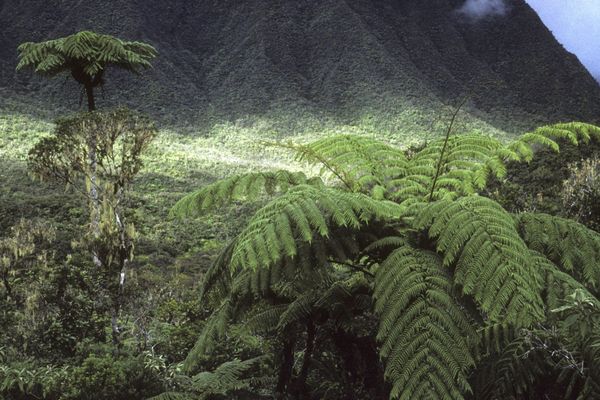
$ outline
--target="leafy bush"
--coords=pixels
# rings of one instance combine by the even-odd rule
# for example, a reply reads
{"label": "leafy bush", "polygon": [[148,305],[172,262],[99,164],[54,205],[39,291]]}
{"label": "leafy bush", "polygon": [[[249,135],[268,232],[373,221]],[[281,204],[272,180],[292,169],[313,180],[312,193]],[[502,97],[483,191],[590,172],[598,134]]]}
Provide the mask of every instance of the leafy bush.
{"label": "leafy bush", "polygon": [[111,354],[96,355],[92,354],[83,361],[82,365],[73,369],[70,380],[71,386],[64,394],[64,399],[83,400],[112,400],[145,399],[163,390],[162,379],[155,371],[146,367],[144,356],[115,356]]}
{"label": "leafy bush", "polygon": [[567,215],[587,225],[596,231],[600,231],[600,159],[595,158],[585,160],[580,163],[573,163],[569,165],[570,175],[563,183],[563,189],[561,194],[563,202]]}

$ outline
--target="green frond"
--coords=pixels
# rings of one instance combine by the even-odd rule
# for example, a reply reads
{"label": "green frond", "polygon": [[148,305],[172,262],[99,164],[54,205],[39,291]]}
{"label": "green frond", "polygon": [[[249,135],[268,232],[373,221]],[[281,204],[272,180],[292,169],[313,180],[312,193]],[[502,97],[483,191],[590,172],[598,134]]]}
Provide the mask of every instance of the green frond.
{"label": "green frond", "polygon": [[463,399],[463,394],[471,391],[467,379],[469,369],[475,364],[471,352],[471,342],[475,335],[468,320],[452,295],[452,283],[448,272],[435,254],[415,249],[409,246],[403,246],[394,251],[377,269],[374,295],[376,299],[375,309],[381,318],[377,337],[381,344],[380,353],[386,364],[385,375],[393,386],[390,398],[397,399]]}
{"label": "green frond", "polygon": [[342,262],[353,259],[359,252],[355,235],[347,230],[336,229],[332,233],[331,238],[316,238],[312,243],[299,243],[297,255],[293,257],[284,257],[272,265],[255,269],[242,269],[235,277],[231,286],[230,293],[238,299],[261,297],[269,297],[273,295],[282,296],[292,299],[298,295],[287,293],[286,285],[295,285],[300,284],[307,288],[328,284],[329,275],[334,268],[329,268],[331,263],[337,261]]}
{"label": "green frond", "polygon": [[541,213],[524,213],[515,217],[519,227],[519,231],[524,240],[530,248],[544,255],[564,271],[570,274],[577,280],[584,283],[588,289],[600,290],[600,234],[574,221]]}
{"label": "green frond", "polygon": [[306,145],[288,144],[282,146],[291,149],[296,153],[296,159],[312,166],[316,165],[321,167],[321,175],[330,179],[335,179],[344,184],[348,190],[380,195],[374,197],[384,198],[382,190],[385,186],[387,181],[396,177],[404,175],[407,163],[404,153],[399,149],[368,137],[353,135],[337,135],[318,140]]}
{"label": "green frond", "polygon": [[535,385],[540,377],[544,375],[544,371],[552,370],[552,366],[548,364],[544,354],[537,349],[532,349],[531,344],[527,342],[526,337],[517,333],[514,338],[502,346],[501,350],[493,354],[479,366],[475,381],[473,385],[475,398],[484,400],[509,399],[516,400],[526,398],[534,398],[535,392]]}
{"label": "green frond", "polygon": [[337,281],[331,285],[328,289],[321,293],[319,299],[315,302],[315,306],[323,308],[331,308],[333,305],[338,304],[355,303],[360,292],[371,292],[371,286],[363,275],[355,274],[348,279],[341,281]]}
{"label": "green frond", "polygon": [[244,321],[244,329],[246,329],[252,333],[266,333],[276,331],[280,323],[282,315],[288,309],[288,304],[281,304],[277,305],[270,305],[260,309],[259,311],[254,313],[251,317]]}
{"label": "green frond", "polygon": [[506,174],[508,161],[531,161],[534,154],[533,146],[540,145],[548,146],[557,151],[559,147],[555,140],[566,139],[576,144],[581,141],[586,142],[593,138],[600,138],[600,128],[589,124],[579,123],[569,123],[542,127],[531,133],[527,133],[508,145],[502,144],[499,140],[487,136],[472,134],[459,135],[450,137],[445,146],[445,140],[441,139],[433,142],[417,153],[403,165],[402,172],[386,181],[386,198],[392,199],[402,204],[408,204],[418,201],[428,201],[436,174],[442,151],[446,147],[441,161],[440,171],[432,198],[436,200],[473,194],[485,187],[490,177],[503,178]]}
{"label": "green frond", "polygon": [[390,248],[394,249],[403,246],[407,244],[407,238],[400,236],[389,236],[374,241],[367,246],[364,250],[365,253],[369,253],[378,251],[384,249]]}
{"label": "green frond", "polygon": [[171,211],[172,215],[194,215],[200,212],[237,201],[254,201],[262,195],[272,196],[276,194],[283,194],[292,188],[299,185],[311,185],[317,187],[323,186],[322,180],[313,178],[309,179],[302,172],[295,173],[283,170],[275,172],[265,172],[249,173],[230,177],[216,182],[186,196],[177,203]]}
{"label": "green frond", "polygon": [[193,371],[197,366],[204,356],[208,354],[213,349],[215,344],[225,333],[232,317],[233,307],[231,299],[225,299],[221,304],[206,321],[201,334],[193,348],[187,356],[184,362],[184,371]]}
{"label": "green frond", "polygon": [[532,132],[528,132],[522,135],[507,146],[506,148],[518,157],[513,160],[530,162],[534,155],[533,146],[538,145],[549,147],[558,153],[560,149],[557,140],[566,140],[575,145],[577,145],[581,142],[587,143],[592,139],[600,140],[600,128],[590,124],[579,122],[572,122],[570,123],[561,123],[540,127]]}
{"label": "green frond", "polygon": [[136,73],[140,68],[147,68],[151,66],[150,61],[157,56],[157,51],[151,45],[139,42],[127,42],[108,35],[104,35],[89,31],[82,31],[69,36],[38,43],[27,42],[22,44],[18,47],[19,57],[18,70],[31,67],[38,73],[52,76],[64,71],[82,68],[85,74],[90,77],[94,77],[105,69],[110,64]]}
{"label": "green frond", "polygon": [[318,188],[307,185],[299,185],[272,201],[260,210],[252,217],[247,226],[240,234],[232,255],[231,268],[267,268],[285,257],[292,258],[298,256],[298,248],[301,243],[312,243],[320,238],[329,238],[331,230],[337,227],[357,230],[369,223],[379,220],[392,220],[400,214],[400,209],[396,204],[386,201],[378,201],[361,194],[344,192],[329,188]]}
{"label": "green frond", "polygon": [[471,196],[452,201],[437,201],[423,209],[415,222],[417,229],[427,229],[430,237],[435,238],[438,251],[444,255],[444,265],[454,267],[454,279],[462,288],[463,294],[472,295],[482,309],[492,321],[498,321],[504,318],[509,322],[528,325],[543,318],[543,307],[541,297],[541,275],[533,268],[534,263],[529,249],[519,235],[512,218],[501,206],[489,199],[477,196]]}
{"label": "green frond", "polygon": [[[468,134],[450,137],[446,143],[442,140],[434,141],[413,156],[407,163],[404,176],[398,176],[388,181],[387,186],[390,198],[404,205],[408,205],[418,202],[429,201],[435,180],[435,186],[432,199],[452,199],[460,196],[473,194],[485,186],[490,176],[501,177],[506,174],[505,161],[518,157],[508,150],[496,139],[482,135]],[[439,167],[439,176],[435,179]]]}
{"label": "green frond", "polygon": [[[596,299],[588,290],[584,284],[576,279],[571,275],[563,271],[555,264],[542,254],[532,249],[532,256],[535,264],[535,268],[541,273],[544,278],[544,286],[545,299],[544,299],[546,310],[552,310],[558,308],[564,304],[565,299],[577,290],[581,290],[588,294],[590,298]],[[596,305],[600,308],[600,301],[596,301]]]}
{"label": "green frond", "polygon": [[516,339],[519,335],[519,331],[515,326],[505,323],[493,323],[495,324],[490,324],[482,328],[478,331],[479,337],[479,341],[478,350],[479,354],[477,358],[480,359],[496,354],[501,353],[503,349]]}
{"label": "green frond", "polygon": [[293,323],[299,322],[308,319],[313,313],[315,304],[318,299],[318,292],[313,290],[302,294],[292,301],[281,315],[278,324],[278,329],[283,330]]}
{"label": "green frond", "polygon": [[200,299],[205,299],[209,293],[214,294],[217,301],[222,301],[229,294],[232,278],[229,266],[233,249],[235,245],[235,241],[232,241],[222,250],[213,262],[204,276],[202,283],[200,295]]}
{"label": "green frond", "polygon": [[226,395],[230,392],[238,390],[250,388],[251,380],[243,377],[257,365],[266,360],[265,356],[258,357],[242,361],[237,359],[223,363],[212,372],[202,372],[196,375],[192,379],[192,389],[200,395],[200,399],[207,399],[214,395]]}
{"label": "green frond", "polygon": [[[533,131],[523,135],[510,145],[509,148],[516,150],[524,143],[528,145],[539,144],[545,145],[551,147],[554,151],[559,151],[559,147],[556,141],[560,139],[568,141],[577,146],[580,142],[588,143],[592,139],[600,140],[600,127],[591,124],[579,122],[571,122],[569,123],[561,123],[540,127]],[[529,161],[526,157],[525,161]]]}

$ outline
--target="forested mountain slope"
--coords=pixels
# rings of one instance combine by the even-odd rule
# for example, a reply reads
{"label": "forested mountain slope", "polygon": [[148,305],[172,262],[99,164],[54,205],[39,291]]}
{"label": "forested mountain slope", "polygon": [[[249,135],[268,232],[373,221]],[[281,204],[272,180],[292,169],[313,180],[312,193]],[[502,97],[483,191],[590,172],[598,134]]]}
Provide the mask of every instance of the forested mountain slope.
{"label": "forested mountain slope", "polygon": [[82,29],[91,29],[129,39],[148,41],[161,52],[154,69],[135,79],[115,72],[109,75],[101,104],[123,102],[174,122],[233,121],[250,116],[266,116],[271,120],[286,119],[297,123],[284,125],[293,132],[307,120],[367,124],[393,132],[400,125],[428,126],[444,105],[456,103],[458,98],[470,93],[470,114],[505,131],[550,120],[596,120],[600,114],[600,87],[577,59],[560,45],[524,0],[510,0],[507,14],[473,21],[457,13],[462,0],[198,0],[111,0],[107,1],[55,0],[0,0],[0,86],[4,100],[35,96],[41,106],[62,104],[68,109],[77,108],[78,88],[69,80],[56,79],[51,85],[30,74],[14,72],[18,44],[25,41],[37,41],[69,34]]}

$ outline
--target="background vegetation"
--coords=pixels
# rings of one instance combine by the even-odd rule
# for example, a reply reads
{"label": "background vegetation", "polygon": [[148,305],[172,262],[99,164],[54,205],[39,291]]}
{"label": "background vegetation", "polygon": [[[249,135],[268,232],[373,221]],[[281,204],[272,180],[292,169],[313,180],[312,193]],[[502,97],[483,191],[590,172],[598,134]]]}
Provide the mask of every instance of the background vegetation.
{"label": "background vegetation", "polygon": [[[229,245],[270,201],[270,190],[257,196],[250,181],[231,199],[217,197],[217,209],[181,221],[169,212],[183,196],[219,180],[251,173],[261,176],[287,169],[288,185],[318,182],[305,178],[319,175],[322,165],[298,161],[290,150],[348,135],[389,148],[396,160],[427,153],[431,162],[440,154],[440,138],[481,135],[495,152],[535,126],[561,119],[595,121],[600,102],[600,89],[579,64],[558,45],[523,2],[516,1],[508,27],[491,20],[477,27],[453,18],[454,1],[442,1],[438,10],[417,2],[381,2],[382,10],[359,0],[305,8],[286,0],[266,11],[263,2],[204,2],[144,3],[145,19],[135,1],[126,7],[111,1],[92,11],[88,2],[32,2],[23,14],[15,15],[15,4],[0,1],[0,19],[9,29],[0,38],[0,276],[0,399],[181,399],[270,399],[274,398],[363,399],[418,395],[399,384],[398,370],[381,349],[380,316],[390,310],[372,300],[377,264],[387,269],[383,252],[366,266],[354,259],[335,258],[333,268],[268,287],[276,296],[266,296],[259,280],[215,294],[207,290],[218,280],[214,265],[227,267]],[[115,277],[96,266],[88,243],[90,208],[74,184],[37,179],[28,154],[37,144],[52,141],[62,130],[52,121],[77,109],[77,83],[50,82],[15,72],[17,44],[25,40],[40,40],[89,26],[152,42],[161,53],[153,70],[134,78],[110,69],[103,92],[94,87],[100,108],[123,103],[148,112],[159,128],[144,153],[122,204],[122,215],[134,229],[133,252],[119,297],[117,341],[113,322]],[[440,387],[426,389],[442,398],[573,398],[585,398],[595,391],[595,330],[598,325],[597,286],[578,276],[577,282],[548,296],[543,323],[507,326],[493,309],[453,292],[450,297],[470,313],[460,329],[476,329],[482,345],[471,360],[458,352]],[[506,162],[506,169],[475,190],[518,217],[525,211],[569,218],[597,231],[600,189],[597,139],[575,146],[568,137],[556,138],[561,153],[537,145],[530,163]],[[410,241],[431,251],[414,259],[434,257],[435,237],[412,231]],[[377,202],[391,194],[369,181],[357,191]],[[578,226],[569,251],[597,237],[594,232]],[[403,236],[406,232],[393,221],[380,225],[381,212],[371,228]],[[316,196],[344,186],[334,176],[326,175]],[[459,93],[468,97],[448,132]],[[222,299],[231,299],[238,313],[219,313]],[[337,55],[319,45],[326,36],[332,48],[345,49]],[[517,51],[507,44],[521,41],[527,45]],[[458,197],[474,194],[463,186]],[[342,229],[331,236],[351,237]],[[441,293],[447,287],[433,279]],[[162,15],[158,26],[151,16]],[[172,21],[183,21],[174,31]],[[399,22],[386,17],[399,14]]]}

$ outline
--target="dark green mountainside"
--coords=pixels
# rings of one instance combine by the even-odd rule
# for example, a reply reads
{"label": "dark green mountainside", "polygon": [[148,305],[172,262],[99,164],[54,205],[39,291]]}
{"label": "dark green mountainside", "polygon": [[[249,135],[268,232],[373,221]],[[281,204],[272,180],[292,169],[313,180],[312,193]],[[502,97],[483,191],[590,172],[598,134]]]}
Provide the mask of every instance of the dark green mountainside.
{"label": "dark green mountainside", "polygon": [[271,120],[286,119],[295,122],[285,126],[292,133],[306,121],[339,121],[351,125],[368,123],[392,132],[408,118],[414,126],[428,126],[442,107],[471,92],[470,114],[503,130],[520,129],[547,121],[574,120],[597,121],[600,114],[600,87],[575,56],[566,52],[524,0],[510,0],[509,15],[486,18],[477,22],[468,21],[457,13],[462,0],[215,0],[186,1],[130,0],[91,1],[71,0],[27,0],[27,8],[18,0],[0,0],[0,93],[5,100],[30,102],[33,95],[42,108],[63,104],[68,110],[78,108],[78,89],[71,80],[55,79],[51,85],[30,73],[15,73],[17,44],[26,41],[39,41],[88,29],[151,43],[161,52],[154,69],[135,79],[111,70],[104,89],[105,99],[99,98],[100,107],[116,100],[143,109],[172,122],[236,121],[251,116],[265,116]]}

